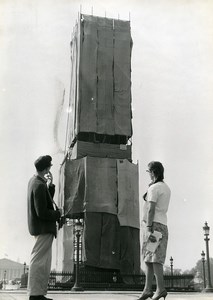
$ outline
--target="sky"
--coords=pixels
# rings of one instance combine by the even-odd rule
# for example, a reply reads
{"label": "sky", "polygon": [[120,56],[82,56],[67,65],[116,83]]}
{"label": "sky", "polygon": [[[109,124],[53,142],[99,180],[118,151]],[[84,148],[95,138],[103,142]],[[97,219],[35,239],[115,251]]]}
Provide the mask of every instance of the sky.
{"label": "sky", "polygon": [[0,158],[0,170],[1,174],[0,185],[1,196],[0,203],[0,258],[8,258],[16,261],[29,263],[31,249],[34,242],[27,229],[26,201],[28,180],[35,172],[33,163],[38,156],[49,153],[53,158],[53,173],[56,185],[65,143],[65,138],[67,111],[61,108],[64,93],[65,109],[68,104],[70,83],[70,45],[71,35],[80,10],[84,13],[131,21],[131,32],[133,41],[132,66],[133,152],[133,161],[139,165],[140,204],[143,204],[142,195],[146,191],[149,179],[145,171],[148,163],[153,160],[160,160],[165,168],[165,180],[171,188],[172,194],[168,215],[169,239],[166,264],[169,265],[169,259],[172,255],[175,269],[190,270],[201,257],[200,252],[206,248],[202,228],[206,220],[210,227],[210,256],[213,257],[213,183],[213,137],[213,4],[212,0],[178,0],[174,1],[164,0],[101,1],[77,0],[1,0],[0,5]]}

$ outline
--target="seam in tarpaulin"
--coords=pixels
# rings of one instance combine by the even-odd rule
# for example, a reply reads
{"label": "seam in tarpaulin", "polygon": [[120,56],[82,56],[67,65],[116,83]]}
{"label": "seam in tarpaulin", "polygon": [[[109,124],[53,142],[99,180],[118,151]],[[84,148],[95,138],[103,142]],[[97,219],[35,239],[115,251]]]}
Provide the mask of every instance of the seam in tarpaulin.
{"label": "seam in tarpaulin", "polygon": [[[83,87],[80,83],[82,80],[82,55],[84,40],[84,20],[81,20],[80,31],[79,29],[80,34],[80,38],[79,36],[80,41],[79,60],[79,79],[78,77],[79,83],[79,87],[78,104],[78,124],[77,122],[78,128],[76,129],[77,131],[77,135],[80,130],[81,124],[80,125],[81,119],[81,112],[82,98],[83,90],[82,92]],[[82,14],[81,17],[82,19]]]}
{"label": "seam in tarpaulin", "polygon": [[116,194],[117,199],[116,203],[117,211],[117,217],[118,219],[118,214],[119,210],[118,212],[119,200],[118,201],[119,197],[118,184],[118,161],[121,161],[118,159],[116,159],[116,184],[117,196]]}
{"label": "seam in tarpaulin", "polygon": [[114,53],[115,45],[115,38],[114,23],[114,18],[113,21],[113,53],[112,68],[113,85],[113,89],[112,104],[112,114],[114,122],[114,132],[116,135],[115,119],[115,76],[114,72],[115,58],[114,56],[115,52]]}
{"label": "seam in tarpaulin", "polygon": [[73,124],[74,130],[73,128],[74,132],[74,139],[75,137],[75,131],[78,115],[78,108],[77,110],[78,106],[78,75],[77,77],[78,73],[78,50],[79,52],[78,46],[78,42],[76,37],[76,44],[75,42],[76,48],[76,56],[75,75],[76,79],[75,84],[75,97],[74,102],[75,100],[74,109],[74,117]]}
{"label": "seam in tarpaulin", "polygon": [[[72,84],[73,92],[73,99],[71,102],[71,112],[69,112],[72,116],[72,121],[71,119],[72,125],[70,129],[70,133],[72,130],[72,134],[70,134],[69,143],[69,147],[73,141],[75,137],[75,131],[77,120],[78,114],[77,116],[78,103],[77,98],[78,80],[78,75],[77,77],[78,71],[78,44],[77,37],[75,34],[73,46],[74,50],[73,63],[74,61],[74,74],[73,76],[74,80],[74,84]],[[77,31],[76,34],[78,34]]]}
{"label": "seam in tarpaulin", "polygon": [[98,61],[99,45],[99,40],[98,29],[96,26],[96,37],[97,49],[96,56],[97,54],[96,59],[96,100],[95,98],[96,103],[95,107],[96,111],[96,132],[97,132],[99,127],[98,126],[98,104],[99,100],[98,87],[99,78],[98,77]]}
{"label": "seam in tarpaulin", "polygon": [[[120,27],[120,22],[116,21],[116,23],[114,29],[114,56],[117,55],[114,58],[115,62],[114,63],[114,75],[115,73],[115,68],[116,70],[116,75],[119,76],[118,72],[122,75],[119,80],[119,78],[115,78],[113,81],[118,80],[117,84],[114,88],[114,95],[116,103],[115,104],[114,116],[115,120],[115,132],[119,132],[121,134],[125,134],[126,130],[131,133],[131,128],[129,128],[129,124],[126,124],[126,122],[123,122],[121,116],[120,112],[120,108],[123,108],[123,112],[126,118],[131,117],[131,113],[129,113],[129,109],[132,109],[126,107],[125,102],[131,100],[128,94],[129,94],[129,89],[131,85],[130,83],[126,86],[125,85],[122,79],[122,77],[126,77],[127,82],[131,82],[131,77],[127,74],[126,69],[124,71],[121,64],[121,61],[117,61],[118,57],[117,58],[118,53],[116,52],[115,51],[117,49],[117,52],[120,48],[120,40],[115,40],[117,35],[121,32],[123,32]],[[116,116],[118,113],[119,117],[117,121]],[[115,48],[115,42],[116,44],[117,48]],[[119,98],[121,102],[119,104]],[[131,56],[130,54],[130,58],[131,60]],[[127,116],[128,113],[128,117]]]}
{"label": "seam in tarpaulin", "polygon": [[76,79],[76,85],[75,104],[75,110],[74,115],[75,113],[74,119],[74,123],[73,121],[74,126],[73,130],[74,132],[73,136],[75,141],[75,139],[79,130],[79,118],[80,102],[79,104],[80,90],[79,80],[80,72],[80,58],[81,40],[81,29],[80,18],[77,20],[79,21],[76,26],[76,52],[77,50],[76,57],[76,75],[75,73]]}
{"label": "seam in tarpaulin", "polygon": [[88,187],[87,184],[88,180],[87,179],[87,156],[83,158],[84,173],[85,183],[85,189],[83,203],[83,211],[85,211],[86,201],[86,195]]}

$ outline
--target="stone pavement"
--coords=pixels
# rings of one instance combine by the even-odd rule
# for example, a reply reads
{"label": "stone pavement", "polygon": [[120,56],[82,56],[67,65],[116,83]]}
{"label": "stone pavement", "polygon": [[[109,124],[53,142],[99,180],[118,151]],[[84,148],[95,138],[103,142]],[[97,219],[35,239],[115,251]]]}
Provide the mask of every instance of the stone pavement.
{"label": "stone pavement", "polygon": [[[115,291],[92,291],[76,292],[60,291],[54,292],[50,291],[47,296],[56,300],[136,300],[139,298],[140,292],[128,291],[129,292]],[[213,293],[180,293],[170,292],[165,300],[213,300]],[[28,300],[28,296],[26,290],[10,291],[4,291],[0,290],[0,300]],[[163,298],[160,299],[163,300]]]}

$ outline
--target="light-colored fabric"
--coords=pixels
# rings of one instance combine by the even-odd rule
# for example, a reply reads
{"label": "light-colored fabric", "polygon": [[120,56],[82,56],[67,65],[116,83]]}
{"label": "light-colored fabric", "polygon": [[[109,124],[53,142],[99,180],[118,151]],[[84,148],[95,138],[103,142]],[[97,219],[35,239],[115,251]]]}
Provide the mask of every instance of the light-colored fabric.
{"label": "light-colored fabric", "polygon": [[63,244],[63,258],[62,256],[63,263],[62,261],[63,267],[63,271],[68,272],[74,272],[74,265],[73,261],[74,253],[74,233],[73,226],[69,226],[65,225],[63,227],[63,233],[64,233],[63,237],[63,241],[61,241]]}
{"label": "light-colored fabric", "polygon": [[169,205],[171,193],[170,189],[166,183],[164,182],[158,182],[150,186],[147,192],[147,202],[146,200],[144,204],[143,215],[143,219],[146,223],[147,222],[147,218],[148,202],[154,202],[156,203],[155,207],[154,222],[158,222],[162,224],[167,225],[167,213]]}
{"label": "light-colored fabric", "polygon": [[[72,99],[71,104],[70,102],[71,107],[69,109],[72,111],[69,111],[70,118],[69,119],[69,127],[68,125],[67,130],[68,144],[70,145],[78,132],[78,127],[79,109],[78,105],[79,105],[78,99],[79,73],[79,58],[80,52],[79,54],[80,33],[80,23],[76,24],[75,29],[70,46],[71,46],[71,76],[70,85],[71,83],[70,90],[70,99]],[[64,106],[64,101],[63,104]]]}
{"label": "light-colored fabric", "polygon": [[168,241],[168,230],[167,226],[156,222],[154,222],[153,225],[153,230],[155,230],[162,233],[162,238],[159,245],[154,253],[147,250],[146,248],[148,239],[147,238],[147,230],[145,222],[142,229],[143,233],[142,252],[142,257],[144,262],[164,264],[166,256],[166,253]]}
{"label": "light-colored fabric", "polygon": [[48,282],[51,269],[52,251],[52,244],[54,236],[53,234],[41,234],[43,235],[36,236],[35,239],[35,244],[32,251],[29,271],[28,282],[28,292],[30,296],[42,295],[46,295],[48,286]]}
{"label": "light-colored fabric", "polygon": [[139,198],[138,165],[131,163],[126,159],[124,160],[117,160],[118,184],[118,216],[119,222],[121,226],[129,226],[135,228],[140,228],[139,213]]}

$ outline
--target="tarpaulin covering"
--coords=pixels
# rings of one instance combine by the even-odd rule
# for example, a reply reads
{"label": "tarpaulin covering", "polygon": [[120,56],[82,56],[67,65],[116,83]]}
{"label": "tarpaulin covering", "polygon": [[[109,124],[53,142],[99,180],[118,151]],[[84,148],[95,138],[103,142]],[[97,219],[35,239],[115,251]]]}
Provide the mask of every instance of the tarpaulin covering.
{"label": "tarpaulin covering", "polygon": [[81,30],[80,51],[80,55],[79,94],[79,100],[78,98],[80,108],[79,115],[80,113],[79,126],[79,131],[87,131],[96,132],[97,128],[96,126],[97,122],[96,112],[97,98],[97,54],[98,50],[97,35],[97,23],[83,20],[81,23]]}
{"label": "tarpaulin covering", "polygon": [[66,214],[70,216],[73,214],[85,212],[103,212],[117,215],[121,226],[128,226],[136,228],[140,228],[139,219],[138,170],[138,166],[125,159],[116,159],[92,157],[86,157],[79,159],[66,161],[64,170],[64,174],[61,178],[62,183],[64,180],[64,206]]}
{"label": "tarpaulin covering", "polygon": [[63,271],[72,272],[74,268],[73,259],[74,253],[74,249],[73,245],[74,243],[73,228],[68,226],[63,226],[63,232],[64,236],[63,243],[63,250],[64,248],[63,255]]}
{"label": "tarpaulin covering", "polygon": [[131,136],[132,129],[131,128],[131,78],[130,80],[131,72],[131,42],[130,27],[130,23],[119,20],[114,20],[114,105],[115,109],[114,112],[115,128],[115,132],[121,135],[126,135]]}
{"label": "tarpaulin covering", "polygon": [[116,216],[112,214],[102,213],[98,213],[86,212],[85,215],[84,231],[85,247],[85,257],[84,259],[86,264],[91,266],[105,268],[120,269],[120,252],[119,229],[119,224]]}
{"label": "tarpaulin covering", "polygon": [[[65,211],[71,219],[77,213],[84,213],[84,233],[83,237],[84,253],[84,260],[87,265],[102,268],[119,269],[124,273],[139,273],[138,269],[141,265],[137,262],[140,261],[139,236],[139,219],[138,194],[138,166],[131,163],[127,160],[91,157],[86,157],[79,159],[66,161],[61,173],[62,183],[64,182],[64,203]],[[69,257],[69,251],[71,235],[65,232],[64,243],[64,256]]]}
{"label": "tarpaulin covering", "polygon": [[85,213],[85,225],[84,229],[85,249],[85,255],[84,260],[86,265],[102,268],[111,269],[120,269],[121,274],[140,274],[140,252],[139,229],[128,227],[121,227],[116,216],[111,214],[103,213]]}
{"label": "tarpaulin covering", "polygon": [[97,33],[98,50],[97,57],[97,112],[97,132],[102,133],[115,134],[114,114],[113,87],[114,80],[113,75],[113,44],[114,40],[113,23],[112,19],[103,18],[99,18],[97,21],[98,24]]}
{"label": "tarpaulin covering", "polygon": [[122,145],[114,144],[100,143],[96,143],[80,141],[76,141],[76,142],[73,148],[72,147],[71,159],[78,159],[86,156],[95,157],[99,157],[104,158],[109,157],[107,158],[131,159],[132,149],[131,145]]}
{"label": "tarpaulin covering", "polygon": [[117,188],[116,181],[117,177],[116,170],[116,159],[101,158],[93,157],[88,157],[85,159],[86,165],[86,188],[84,200],[84,207],[85,211],[90,212],[105,212],[117,215]]}
{"label": "tarpaulin covering", "polygon": [[71,48],[71,81],[70,86],[69,105],[68,124],[67,128],[67,132],[68,144],[70,145],[73,140],[77,134],[79,129],[79,100],[78,102],[79,96],[79,74],[80,52],[80,23],[77,23],[74,29],[74,31],[72,35],[72,39],[70,44]]}
{"label": "tarpaulin covering", "polygon": [[134,228],[125,226],[120,226],[120,268],[121,274],[140,274],[140,233],[139,229]]}
{"label": "tarpaulin covering", "polygon": [[115,214],[117,215],[117,187],[116,182],[117,178],[116,167],[116,159],[101,158],[85,157],[85,158],[74,160],[70,160],[66,161],[64,174],[61,175],[61,180],[64,181],[64,209],[66,214],[71,217],[77,213],[88,211],[89,212],[105,212]]}
{"label": "tarpaulin covering", "polygon": [[100,134],[132,136],[132,131],[131,120],[132,116],[131,109],[131,51],[132,43],[130,31],[130,21],[116,20],[86,15],[82,15],[75,29],[71,43],[71,59],[72,63],[70,100],[72,109],[72,117],[69,126],[73,130],[69,134],[72,140],[79,132],[92,132]]}
{"label": "tarpaulin covering", "polygon": [[117,160],[118,194],[118,218],[121,226],[128,226],[140,229],[139,210],[139,202],[138,169],[138,165],[131,163],[127,160]]}
{"label": "tarpaulin covering", "polygon": [[71,160],[73,161],[68,160],[66,161],[64,170],[64,174],[61,175],[61,177],[64,177],[64,210],[66,215],[69,216],[75,215],[75,214],[83,212],[84,208],[85,186],[85,158],[77,160]]}
{"label": "tarpaulin covering", "polygon": [[65,202],[64,200],[65,184],[65,173],[64,175],[65,164],[63,164],[60,169],[59,174],[59,182],[58,199],[58,203],[59,207],[63,207]]}
{"label": "tarpaulin covering", "polygon": [[62,228],[58,231],[57,235],[56,244],[56,267],[57,271],[73,272],[74,268],[74,236],[73,225],[72,227],[67,225],[68,224],[64,224]]}

